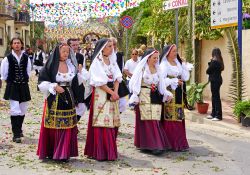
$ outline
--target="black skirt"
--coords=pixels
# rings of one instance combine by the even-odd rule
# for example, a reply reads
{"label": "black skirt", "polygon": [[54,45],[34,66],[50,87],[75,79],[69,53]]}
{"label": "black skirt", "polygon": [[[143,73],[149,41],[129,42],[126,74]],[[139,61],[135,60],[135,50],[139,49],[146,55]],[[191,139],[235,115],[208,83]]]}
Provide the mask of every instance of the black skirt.
{"label": "black skirt", "polygon": [[91,94],[90,96],[85,99],[85,95],[84,97],[85,93],[85,88],[83,84],[79,85],[79,90],[77,95],[75,95],[75,96],[77,103],[84,103],[86,106],[88,110],[90,107]]}
{"label": "black skirt", "polygon": [[12,83],[8,82],[6,85],[6,87],[4,97],[5,100],[12,100],[19,101],[20,103],[22,102],[26,102],[31,100],[30,92],[28,83],[20,83],[22,84],[16,83]]}
{"label": "black skirt", "polygon": [[73,128],[77,123],[77,118],[76,114],[74,98],[73,97],[73,93],[70,87],[71,86],[61,86],[65,91],[62,93],[58,93],[55,95],[50,94],[48,98],[47,99],[48,104],[44,120],[45,126],[46,128],[59,129],[64,129]]}
{"label": "black skirt", "polygon": [[85,88],[83,84],[80,84],[79,86],[78,81],[77,74],[73,79],[71,85],[71,86],[73,93],[76,106],[79,103],[84,103],[87,107],[88,110],[90,107],[91,95],[87,98],[85,99],[84,95],[85,93]]}

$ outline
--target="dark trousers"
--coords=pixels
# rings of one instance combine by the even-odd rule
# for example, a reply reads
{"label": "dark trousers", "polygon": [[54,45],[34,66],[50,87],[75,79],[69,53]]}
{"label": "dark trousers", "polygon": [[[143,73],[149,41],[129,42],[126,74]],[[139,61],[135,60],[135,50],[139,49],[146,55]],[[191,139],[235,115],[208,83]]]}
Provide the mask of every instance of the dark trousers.
{"label": "dark trousers", "polygon": [[222,82],[215,82],[211,81],[210,83],[211,87],[212,97],[212,111],[211,116],[215,117],[219,119],[222,119],[222,109],[221,105],[220,92],[220,88],[222,84]]}
{"label": "dark trousers", "polygon": [[23,130],[22,132],[22,126],[24,119],[25,116],[24,115],[22,116],[11,116],[11,123],[12,127],[13,137],[18,138],[20,138],[22,135]]}
{"label": "dark trousers", "polygon": [[[129,89],[129,81],[131,80],[126,80],[126,84],[128,89]],[[129,107],[134,107],[134,104],[129,104]],[[129,93],[129,99],[132,95],[132,93]]]}

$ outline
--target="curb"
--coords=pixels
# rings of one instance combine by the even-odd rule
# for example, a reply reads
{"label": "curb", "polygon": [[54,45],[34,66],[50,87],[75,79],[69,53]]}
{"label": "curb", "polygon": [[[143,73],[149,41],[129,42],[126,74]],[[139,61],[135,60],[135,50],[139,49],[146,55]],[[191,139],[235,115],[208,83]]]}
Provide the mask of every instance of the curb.
{"label": "curb", "polygon": [[237,130],[241,129],[245,130],[250,131],[250,127],[244,127],[239,123],[228,123],[222,120],[223,121],[213,121],[209,119],[207,119],[205,115],[197,113],[198,112],[185,110],[185,114],[186,112],[185,119],[191,122],[195,122],[199,124],[205,124],[213,126],[217,126],[218,127],[230,129]]}

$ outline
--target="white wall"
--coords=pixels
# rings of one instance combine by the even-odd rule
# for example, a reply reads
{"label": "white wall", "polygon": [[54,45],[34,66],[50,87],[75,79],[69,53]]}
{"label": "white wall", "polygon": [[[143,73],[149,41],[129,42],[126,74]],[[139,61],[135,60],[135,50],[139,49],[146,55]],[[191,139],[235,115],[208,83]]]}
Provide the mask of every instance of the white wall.
{"label": "white wall", "polygon": [[[223,58],[225,67],[225,69],[222,73],[223,83],[221,89],[221,98],[225,100],[230,100],[229,96],[230,92],[229,89],[229,85],[231,80],[232,68],[232,60],[227,48],[228,46],[228,41],[226,36],[224,36],[224,37],[220,39],[215,41],[213,40],[204,40],[202,41],[201,62],[201,81],[206,83],[207,79],[206,70],[208,66],[207,64],[211,58],[211,53],[213,48],[216,47],[220,48],[222,53]],[[250,69],[249,71],[250,63],[250,30],[243,30],[243,37],[242,35],[243,41],[243,50],[242,48],[243,55],[242,60],[244,79],[246,87],[246,98],[250,98]],[[204,92],[205,97],[211,97],[210,87],[207,87]]]}
{"label": "white wall", "polygon": [[243,55],[242,64],[243,74],[246,87],[246,98],[248,98],[250,99],[250,69],[250,29],[248,30],[243,30],[242,32],[243,38],[242,43],[242,57]]}

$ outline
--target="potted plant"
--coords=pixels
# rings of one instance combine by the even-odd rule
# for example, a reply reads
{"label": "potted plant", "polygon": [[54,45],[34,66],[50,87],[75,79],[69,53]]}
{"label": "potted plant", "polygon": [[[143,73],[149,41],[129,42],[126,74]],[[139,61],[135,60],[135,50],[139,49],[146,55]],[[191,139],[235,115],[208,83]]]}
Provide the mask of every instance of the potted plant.
{"label": "potted plant", "polygon": [[187,96],[188,102],[190,106],[194,107],[195,101],[197,105],[197,108],[198,112],[202,114],[206,114],[208,110],[209,103],[205,103],[203,100],[203,92],[205,88],[209,83],[210,82],[205,82],[207,83],[197,83],[191,84],[191,85],[187,87]]}
{"label": "potted plant", "polygon": [[235,105],[233,109],[233,112],[236,117],[237,117],[238,121],[242,123],[242,126],[246,126],[246,127],[250,126],[250,100],[246,100],[242,101],[238,101]]}

